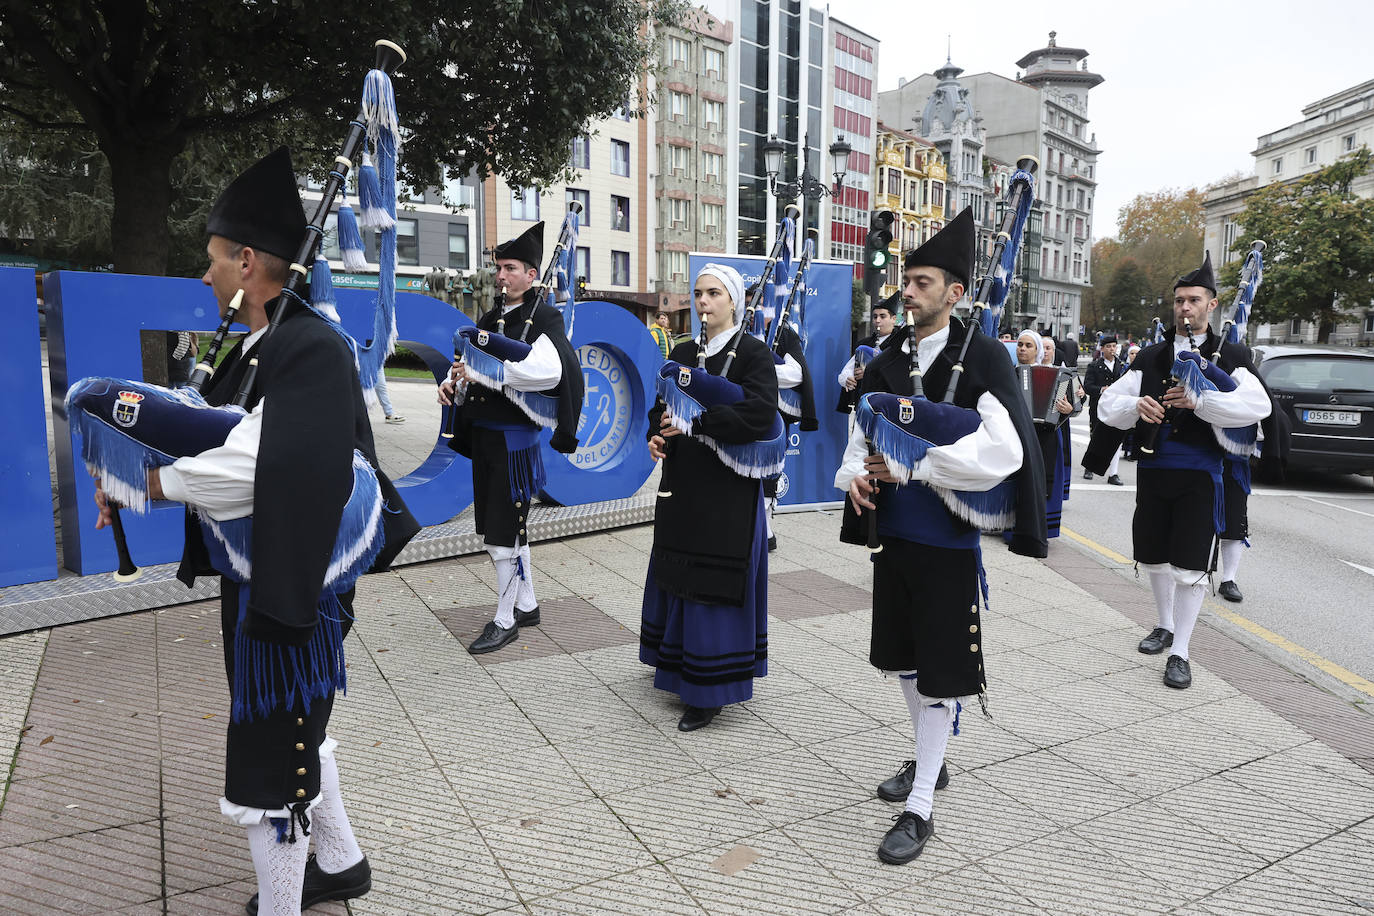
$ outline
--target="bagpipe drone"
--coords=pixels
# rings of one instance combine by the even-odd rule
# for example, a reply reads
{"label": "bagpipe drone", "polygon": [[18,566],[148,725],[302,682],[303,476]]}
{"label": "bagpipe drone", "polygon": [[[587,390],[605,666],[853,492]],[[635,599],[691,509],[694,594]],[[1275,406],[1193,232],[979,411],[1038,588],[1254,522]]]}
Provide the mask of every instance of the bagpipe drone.
{"label": "bagpipe drone", "polygon": [[[775,316],[768,332],[766,343],[777,365],[784,364],[785,357],[778,352],[780,332],[784,326],[790,325],[805,348],[805,315],[810,267],[819,235],[817,230],[809,229],[783,308],[775,311]],[[779,387],[778,406],[787,423],[800,422],[803,414],[801,387],[785,388]]]}
{"label": "bagpipe drone", "polygon": [[[778,233],[742,319],[729,344],[729,351],[719,375],[713,375],[706,368],[707,330],[703,321],[698,345],[698,365],[690,368],[668,359],[659,370],[657,393],[668,409],[672,425],[686,435],[691,435],[712,450],[725,465],[744,477],[762,479],[778,474],[783,470],[787,443],[785,425],[780,414],[774,412],[772,426],[765,438],[749,443],[725,443],[703,434],[692,434],[693,422],[712,406],[737,403],[745,399],[744,389],[727,378],[742,338],[752,326],[762,298],[776,271],[786,275],[790,266],[796,223],[801,214],[796,206],[788,205],[780,222]],[[669,486],[672,465],[671,452],[664,468],[658,496],[665,498],[673,495]]]}
{"label": "bagpipe drone", "polygon": [[[407,59],[403,50],[391,41],[375,42],[375,65],[365,79],[363,99],[330,172],[265,332],[268,336],[282,323],[288,299],[321,315],[353,348],[363,389],[370,394],[395,339],[395,178],[398,126],[390,75]],[[256,355],[248,359],[240,387],[231,404],[211,407],[199,392],[214,373],[214,362],[232,325],[243,294],[241,290],[229,305],[204,357],[184,388],[170,389],[139,381],[98,377],[78,380],[66,393],[66,408],[87,466],[111,501],[113,528],[120,560],[116,580],[131,581],[142,574],[130,556],[118,510],[121,505],[142,513],[149,508],[148,471],[222,445],[246,414],[258,371]],[[382,229],[379,295],[372,342],[359,347],[338,324],[327,263],[317,256],[327,217],[366,141],[377,166],[366,163],[358,175],[365,223]],[[376,473],[364,455],[353,453],[354,483],[325,580],[323,603],[334,602],[375,562],[383,545],[383,502]],[[251,517],[216,523],[200,513],[199,518],[214,567],[225,576],[242,583],[250,579]],[[309,660],[317,671],[332,647],[314,644],[340,639],[338,615],[321,610],[317,639],[304,648],[271,647],[285,653],[314,653]],[[345,202],[339,213],[341,244],[349,260],[361,255],[361,240],[353,214]],[[276,682],[288,697],[323,696],[324,686],[287,679]],[[235,718],[265,710],[266,697],[234,695]],[[278,673],[304,670],[291,659],[279,659]],[[338,669],[325,675],[332,685],[342,686],[342,654]]]}
{"label": "bagpipe drone", "polygon": [[[914,317],[906,316],[912,395],[871,392],[859,398],[855,424],[862,430],[870,455],[882,455],[892,476],[901,484],[910,482],[917,465],[930,449],[952,444],[981,427],[981,417],[975,409],[958,407],[953,403],[973,335],[983,332],[994,338],[1014,270],[1024,228],[1034,199],[1034,174],[1038,167],[1037,159],[1028,156],[1020,159],[1009,183],[1004,216],[990,261],[993,270],[980,279],[963,343],[941,403],[925,398],[921,379]],[[1016,487],[1010,478],[985,491],[960,491],[930,486],[950,514],[979,529],[994,531],[1010,527],[1015,521]],[[867,545],[874,554],[881,551],[877,512],[868,512]]]}

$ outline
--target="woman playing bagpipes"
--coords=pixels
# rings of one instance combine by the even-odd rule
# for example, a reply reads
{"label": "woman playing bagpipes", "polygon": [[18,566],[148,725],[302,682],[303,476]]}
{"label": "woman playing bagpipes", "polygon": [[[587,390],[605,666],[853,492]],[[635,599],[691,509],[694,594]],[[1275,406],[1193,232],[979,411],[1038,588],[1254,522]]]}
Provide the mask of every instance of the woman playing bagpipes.
{"label": "woman playing bagpipes", "polygon": [[778,411],[778,386],[774,358],[763,341],[738,332],[744,317],[744,284],[739,274],[729,266],[706,264],[695,282],[695,306],[702,325],[701,339],[677,345],[661,372],[660,398],[650,412],[650,451],[655,460],[664,459],[662,483],[655,514],[654,542],[643,595],[640,661],[655,667],[655,687],[677,694],[687,706],[678,727],[686,732],[708,725],[723,706],[752,698],[753,680],[767,672],[767,557],[762,478],[780,470],[785,443]]}
{"label": "woman playing bagpipes", "polygon": [[[980,607],[987,593],[981,560],[980,531],[1013,528],[1010,549],[1027,556],[1046,556],[1044,472],[1032,424],[1002,344],[951,315],[969,283],[975,230],[968,208],[904,259],[903,302],[908,318],[904,336],[894,335],[865,371],[853,434],[834,483],[849,494],[841,537],[847,543],[867,543],[875,552],[870,664],[898,677],[914,727],[914,754],[878,790],[879,797],[906,804],[877,849],[880,859],[893,865],[916,859],[933,831],[933,792],[948,780],[943,757],[952,726],[956,734],[961,700],[984,699],[987,688]],[[949,390],[952,402],[937,403]],[[861,532],[876,519],[867,539]]]}

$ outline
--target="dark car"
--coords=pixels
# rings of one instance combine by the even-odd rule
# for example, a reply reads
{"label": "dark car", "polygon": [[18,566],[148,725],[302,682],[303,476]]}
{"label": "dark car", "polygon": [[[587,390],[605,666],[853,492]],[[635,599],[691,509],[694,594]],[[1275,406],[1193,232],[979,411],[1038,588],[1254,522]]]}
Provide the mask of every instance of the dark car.
{"label": "dark car", "polygon": [[1272,393],[1279,408],[1285,413],[1292,436],[1288,467],[1374,475],[1374,351],[1342,347],[1262,345],[1253,349],[1258,371]]}

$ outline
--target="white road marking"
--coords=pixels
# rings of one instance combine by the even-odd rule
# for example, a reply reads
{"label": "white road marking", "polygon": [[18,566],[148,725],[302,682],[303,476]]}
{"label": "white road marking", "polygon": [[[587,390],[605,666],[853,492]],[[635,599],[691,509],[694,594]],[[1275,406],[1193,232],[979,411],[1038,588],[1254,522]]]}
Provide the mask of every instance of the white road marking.
{"label": "white road marking", "polygon": [[1371,568],[1342,559],[1339,561],[1369,575],[1374,576],[1374,568]]}
{"label": "white road marking", "polygon": [[1334,503],[1329,503],[1303,494],[1302,499],[1321,505],[1369,517],[1374,518],[1374,513],[1367,512],[1339,505]]}

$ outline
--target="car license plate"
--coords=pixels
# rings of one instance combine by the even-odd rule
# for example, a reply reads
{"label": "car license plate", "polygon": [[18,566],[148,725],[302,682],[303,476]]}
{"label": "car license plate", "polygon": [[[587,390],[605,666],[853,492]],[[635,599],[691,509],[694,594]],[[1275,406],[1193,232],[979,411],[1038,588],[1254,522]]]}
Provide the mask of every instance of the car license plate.
{"label": "car license plate", "polygon": [[1303,423],[1323,425],[1356,426],[1360,425],[1360,416],[1358,412],[1352,411],[1326,410],[1313,410],[1309,409],[1301,411]]}

